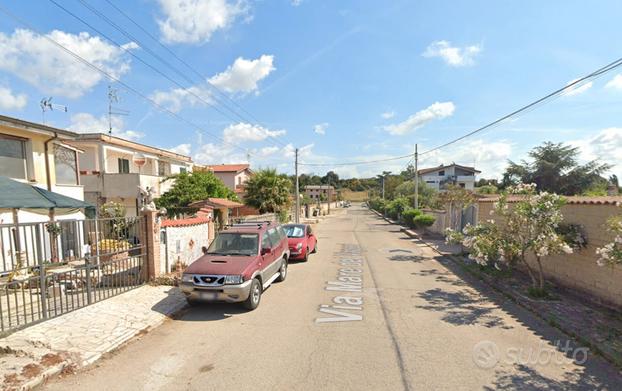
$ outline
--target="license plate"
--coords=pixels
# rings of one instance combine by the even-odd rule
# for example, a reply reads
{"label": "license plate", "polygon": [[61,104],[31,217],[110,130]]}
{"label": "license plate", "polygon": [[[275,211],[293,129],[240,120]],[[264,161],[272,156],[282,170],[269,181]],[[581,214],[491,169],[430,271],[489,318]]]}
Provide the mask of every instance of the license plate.
{"label": "license plate", "polygon": [[206,300],[215,300],[217,297],[217,293],[215,292],[201,292],[200,294],[200,298]]}

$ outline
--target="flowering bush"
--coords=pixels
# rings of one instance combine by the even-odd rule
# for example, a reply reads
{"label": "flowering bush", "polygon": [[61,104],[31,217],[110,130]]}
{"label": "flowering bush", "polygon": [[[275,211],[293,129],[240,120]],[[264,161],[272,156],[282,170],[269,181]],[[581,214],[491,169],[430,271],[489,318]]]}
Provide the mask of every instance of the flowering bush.
{"label": "flowering bush", "polygon": [[[507,193],[503,194],[495,204],[491,214],[498,217],[497,221],[490,220],[475,226],[466,226],[462,233],[448,232],[449,241],[459,241],[470,250],[470,257],[481,264],[488,264],[500,262],[511,264],[518,261],[522,262],[532,280],[534,289],[544,290],[544,278],[542,264],[542,258],[550,255],[562,253],[572,253],[573,249],[557,231],[563,219],[561,208],[564,204],[564,198],[558,195],[546,192],[536,193],[535,184],[522,184],[508,189]],[[528,253],[534,254],[538,266],[537,277],[531,265],[525,260]],[[514,195],[518,194],[523,195],[510,209],[508,202],[508,194]]]}
{"label": "flowering bush", "polygon": [[609,219],[607,224],[608,226],[608,231],[613,233],[614,237],[613,241],[596,250],[597,255],[599,255],[597,262],[599,266],[609,265],[612,266],[618,264],[622,264],[622,216],[616,216]]}
{"label": "flowering bush", "polygon": [[585,228],[579,224],[572,224],[562,223],[557,227],[557,232],[566,243],[575,251],[579,251],[587,247],[587,237],[585,232]]}

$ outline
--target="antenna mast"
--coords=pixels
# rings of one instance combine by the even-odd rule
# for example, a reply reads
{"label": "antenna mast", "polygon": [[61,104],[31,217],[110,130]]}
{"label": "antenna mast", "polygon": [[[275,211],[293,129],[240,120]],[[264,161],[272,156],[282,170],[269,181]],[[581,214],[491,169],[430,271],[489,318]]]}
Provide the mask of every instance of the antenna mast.
{"label": "antenna mast", "polygon": [[108,134],[112,136],[112,115],[122,115],[126,116],[129,115],[129,111],[122,109],[113,107],[113,103],[118,103],[119,99],[117,93],[117,89],[113,88],[109,83],[108,88],[108,119],[109,125]]}
{"label": "antenna mast", "polygon": [[42,111],[42,121],[45,126],[45,112],[48,111],[52,111],[55,109],[62,111],[67,112],[68,110],[67,106],[53,103],[52,102],[53,97],[44,98],[46,97],[42,98],[40,102],[40,106]]}

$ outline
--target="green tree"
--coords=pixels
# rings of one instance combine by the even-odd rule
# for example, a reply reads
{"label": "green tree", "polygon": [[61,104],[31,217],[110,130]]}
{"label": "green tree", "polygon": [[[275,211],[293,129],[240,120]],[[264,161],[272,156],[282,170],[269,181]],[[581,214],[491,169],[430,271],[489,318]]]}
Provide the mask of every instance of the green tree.
{"label": "green tree", "polygon": [[323,184],[336,186],[337,188],[340,183],[340,180],[338,174],[337,174],[333,171],[328,171],[325,176],[321,178],[322,185]]}
{"label": "green tree", "polygon": [[[418,203],[420,208],[429,208],[434,209],[438,207],[438,191],[428,185],[423,181],[420,180],[419,185]],[[410,205],[414,205],[414,196],[415,190],[414,181],[408,181],[401,184],[395,188],[395,197],[407,197],[410,201]]]}
{"label": "green tree", "polygon": [[511,161],[504,174],[502,183],[503,187],[512,186],[521,183],[535,183],[539,191],[545,191],[568,195],[581,194],[604,180],[600,175],[611,168],[611,165],[601,163],[597,160],[593,160],[582,165],[578,163],[579,148],[557,143],[547,142],[542,145],[534,148],[529,153],[532,162],[523,161],[519,164]]}
{"label": "green tree", "polygon": [[278,213],[287,209],[290,205],[290,193],[292,188],[292,184],[289,178],[283,174],[277,174],[276,169],[265,169],[256,172],[246,183],[246,192],[244,200],[246,205],[256,208],[262,213]]}
{"label": "green tree", "polygon": [[163,207],[167,209],[167,214],[171,216],[182,213],[191,213],[197,210],[188,207],[188,205],[193,202],[206,199],[211,197],[224,198],[237,201],[238,199],[234,192],[225,186],[224,183],[211,172],[196,171],[191,173],[181,173],[170,177],[165,180],[174,180],[175,182],[171,188],[156,200],[156,204],[159,208]]}

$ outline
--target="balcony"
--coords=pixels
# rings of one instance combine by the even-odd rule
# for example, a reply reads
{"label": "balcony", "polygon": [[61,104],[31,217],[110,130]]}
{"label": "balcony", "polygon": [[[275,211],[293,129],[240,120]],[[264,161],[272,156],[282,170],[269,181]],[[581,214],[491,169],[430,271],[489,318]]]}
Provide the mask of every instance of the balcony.
{"label": "balcony", "polygon": [[137,198],[139,194],[138,186],[144,189],[149,187],[154,189],[156,197],[169,190],[174,182],[170,180],[160,184],[166,177],[133,173],[124,174],[112,173],[105,173],[97,175],[81,175],[81,181],[86,192],[98,192],[104,197]]}

